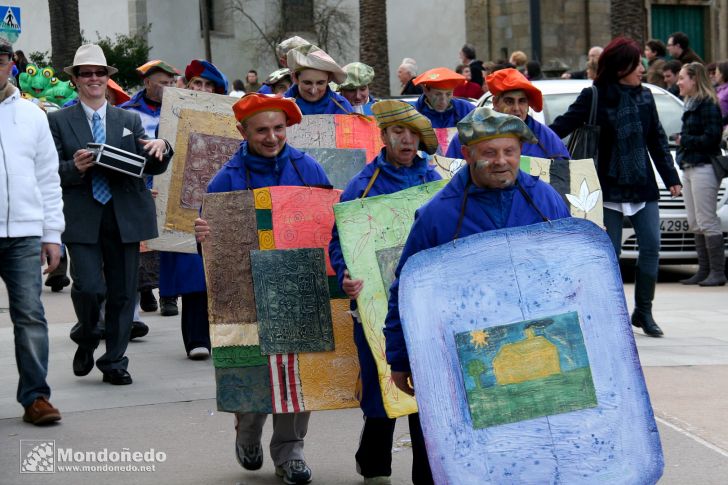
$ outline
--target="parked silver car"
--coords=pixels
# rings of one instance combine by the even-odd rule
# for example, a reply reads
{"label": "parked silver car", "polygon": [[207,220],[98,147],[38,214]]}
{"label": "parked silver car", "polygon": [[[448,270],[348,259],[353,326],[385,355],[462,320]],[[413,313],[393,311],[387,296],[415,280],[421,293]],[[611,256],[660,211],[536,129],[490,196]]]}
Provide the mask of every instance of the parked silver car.
{"label": "parked silver car", "polygon": [[[693,234],[689,232],[684,201],[681,195],[673,199],[657,173],[656,175],[661,197],[659,201],[661,237],[660,257],[661,263],[674,264],[689,263],[694,264],[697,259]],[[583,89],[591,85],[590,80],[541,80],[532,83],[542,91],[545,106],[541,113],[529,112],[533,118],[547,125],[553,122],[556,117],[566,112]],[[666,134],[670,135],[680,133],[683,102],[662,88],[649,84],[642,84],[651,90],[655,100],[659,117]],[[622,247],[621,260],[636,260],[638,253],[637,240],[629,221],[626,217],[622,238]],[[721,185],[716,202],[728,253],[728,178]],[[486,93],[478,102],[478,106],[490,105],[491,93]],[[674,159],[676,147],[671,145],[671,151]]]}

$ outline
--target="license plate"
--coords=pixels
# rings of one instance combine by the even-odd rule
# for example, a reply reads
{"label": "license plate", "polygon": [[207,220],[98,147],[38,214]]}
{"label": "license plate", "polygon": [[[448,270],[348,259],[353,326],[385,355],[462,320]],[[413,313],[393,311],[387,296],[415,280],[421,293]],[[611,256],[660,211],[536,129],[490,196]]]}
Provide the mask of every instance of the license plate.
{"label": "license plate", "polygon": [[660,232],[677,233],[684,233],[689,231],[688,223],[686,219],[662,219],[660,222]]}

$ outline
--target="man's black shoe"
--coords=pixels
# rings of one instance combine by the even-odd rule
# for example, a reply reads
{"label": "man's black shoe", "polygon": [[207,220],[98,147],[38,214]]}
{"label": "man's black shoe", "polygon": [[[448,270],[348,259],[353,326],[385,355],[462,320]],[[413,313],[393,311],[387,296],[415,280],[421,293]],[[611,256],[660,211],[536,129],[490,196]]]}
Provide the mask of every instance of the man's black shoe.
{"label": "man's black shoe", "polygon": [[173,316],[178,315],[179,311],[178,312],[177,297],[171,298],[160,298],[161,311],[160,312],[162,316]]}
{"label": "man's black shoe", "polygon": [[143,337],[148,334],[149,328],[144,322],[138,321],[133,321],[130,336],[130,341],[136,338]]}
{"label": "man's black shoe", "polygon": [[93,368],[94,365],[93,350],[79,346],[73,358],[73,371],[76,376],[87,376]]}
{"label": "man's black shoe", "polygon": [[132,379],[130,375],[126,370],[122,369],[113,369],[103,373],[103,382],[107,382],[113,385],[128,385],[132,383]]}
{"label": "man's black shoe", "polygon": [[57,275],[55,276],[50,276],[46,279],[45,286],[49,286],[52,292],[58,292],[62,291],[65,287],[70,285],[71,281],[67,276],[63,275]]}
{"label": "man's black shoe", "polygon": [[158,308],[158,304],[156,299],[153,293],[151,288],[147,289],[140,290],[140,306],[143,312],[155,312]]}

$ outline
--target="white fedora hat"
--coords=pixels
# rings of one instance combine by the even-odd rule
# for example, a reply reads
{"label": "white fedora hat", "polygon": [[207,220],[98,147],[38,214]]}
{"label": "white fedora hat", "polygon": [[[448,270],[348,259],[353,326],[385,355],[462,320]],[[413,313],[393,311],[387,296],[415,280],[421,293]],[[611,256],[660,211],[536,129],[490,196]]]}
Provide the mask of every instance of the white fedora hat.
{"label": "white fedora hat", "polygon": [[106,67],[110,76],[118,72],[118,69],[107,65],[107,62],[105,56],[101,47],[95,44],[84,44],[78,48],[75,54],[72,66],[65,67],[64,70],[68,75],[73,75],[73,68],[85,65],[100,66]]}

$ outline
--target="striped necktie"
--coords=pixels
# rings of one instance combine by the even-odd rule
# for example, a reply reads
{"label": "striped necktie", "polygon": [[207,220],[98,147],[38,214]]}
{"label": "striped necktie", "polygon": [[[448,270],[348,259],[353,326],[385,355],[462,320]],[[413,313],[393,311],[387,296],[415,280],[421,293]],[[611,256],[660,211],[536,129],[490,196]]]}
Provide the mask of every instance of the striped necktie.
{"label": "striped necktie", "polygon": [[[98,169],[95,169],[92,174],[92,192],[94,199],[102,204],[106,204],[112,197],[108,180],[105,174]],[[106,140],[105,129],[104,125],[98,112],[94,112],[92,119],[92,127],[94,142],[103,144]]]}

